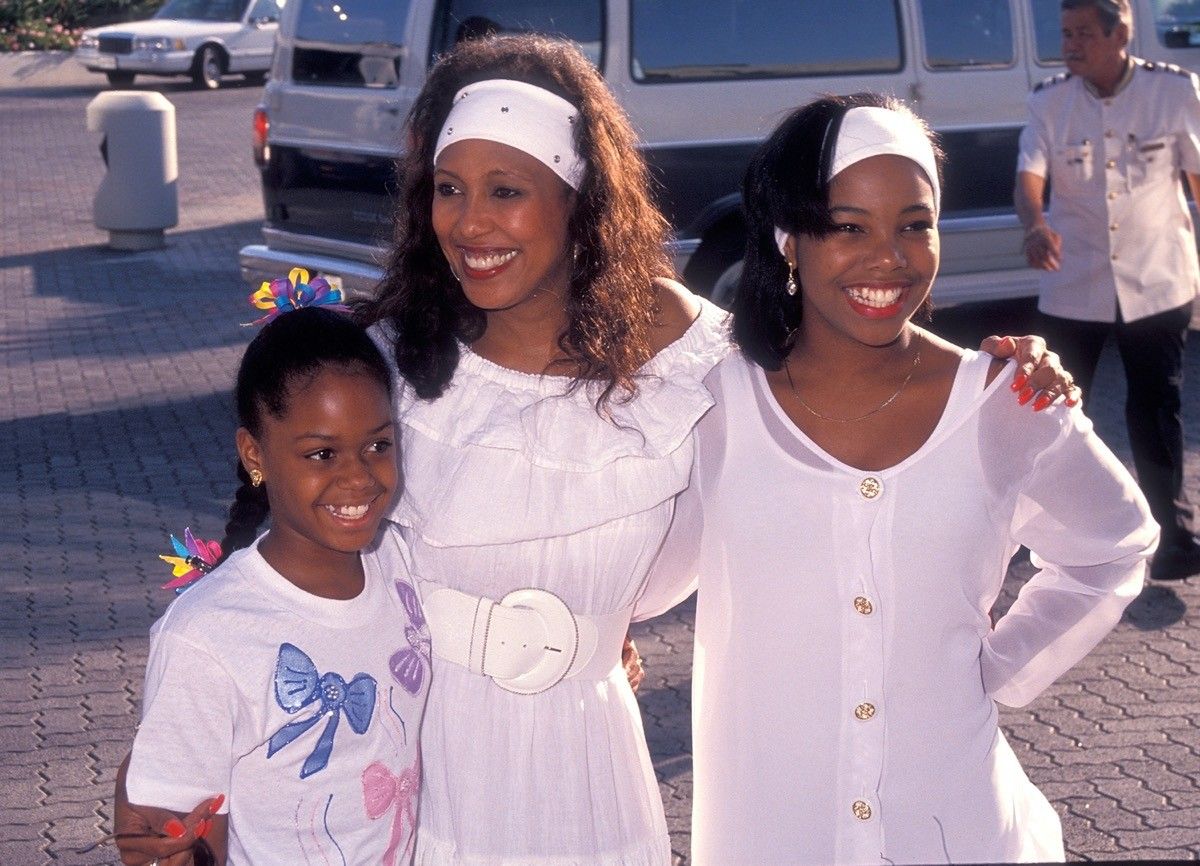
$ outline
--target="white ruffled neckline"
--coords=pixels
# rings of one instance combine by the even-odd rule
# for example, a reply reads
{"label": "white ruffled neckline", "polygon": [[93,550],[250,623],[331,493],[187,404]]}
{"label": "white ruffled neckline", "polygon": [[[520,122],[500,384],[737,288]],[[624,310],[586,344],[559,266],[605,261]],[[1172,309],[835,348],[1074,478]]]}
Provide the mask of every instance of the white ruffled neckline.
{"label": "white ruffled neckline", "polygon": [[460,360],[453,379],[442,396],[434,401],[417,400],[406,387],[399,421],[426,438],[452,449],[483,448],[519,452],[534,466],[568,472],[592,472],[622,458],[658,459],[675,451],[686,439],[695,423],[714,402],[701,380],[729,350],[727,313],[703,299],[701,311],[683,335],[657,353],[636,375],[638,390],[631,400],[618,396],[608,402],[604,416],[594,406],[602,384],[589,382],[572,389],[569,377],[524,373],[489,361],[460,344]]}

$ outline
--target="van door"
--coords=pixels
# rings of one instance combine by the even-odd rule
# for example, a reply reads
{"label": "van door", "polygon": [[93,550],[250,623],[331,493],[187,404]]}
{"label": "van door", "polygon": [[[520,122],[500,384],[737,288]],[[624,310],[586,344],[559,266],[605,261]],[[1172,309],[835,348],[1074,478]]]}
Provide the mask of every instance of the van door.
{"label": "van door", "polygon": [[906,97],[912,84],[899,1],[893,0],[706,0],[633,0],[609,4],[611,41],[604,72],[644,140],[647,158],[659,184],[660,204],[674,226],[678,240],[676,260],[690,286],[719,294],[720,280],[741,257],[744,239],[739,194],[741,179],[753,148],[793,109],[824,94],[872,90]]}
{"label": "van door", "polygon": [[[940,288],[954,289],[952,276],[1025,268],[1020,251],[1020,229],[1011,204],[1019,134],[1026,121],[1026,99],[1030,86],[1024,26],[1012,0],[914,0],[911,7],[915,20],[917,84],[911,104],[938,131],[947,156],[941,221],[942,260]],[[970,293],[955,299],[968,300]]]}

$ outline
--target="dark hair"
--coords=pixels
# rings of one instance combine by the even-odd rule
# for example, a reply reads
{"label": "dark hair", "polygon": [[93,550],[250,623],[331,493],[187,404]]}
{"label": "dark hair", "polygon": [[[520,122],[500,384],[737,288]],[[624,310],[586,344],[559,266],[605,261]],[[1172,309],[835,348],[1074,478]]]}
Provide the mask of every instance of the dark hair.
{"label": "dark hair", "polygon": [[579,109],[574,127],[575,144],[587,167],[568,226],[568,242],[576,252],[567,299],[567,326],[557,345],[575,365],[575,385],[594,379],[608,383],[597,401],[600,406],[619,387],[633,393],[635,371],[651,357],[650,332],[658,307],[655,279],[673,274],[665,249],[669,225],[649,197],[649,175],[630,122],[593,65],[572,43],[534,35],[488,37],[461,43],[435,64],[408,117],[409,144],[398,165],[402,184],[396,211],[395,240],[377,298],[359,307],[358,314],[365,323],[387,320],[399,371],[421,399],[437,399],[451,381],[460,358],[457,341],[474,342],[486,329],[485,313],[468,302],[441,251],[431,222],[435,144],[457,91],[471,83],[498,78],[517,80],[550,90]]}
{"label": "dark hair", "polygon": [[[732,338],[746,356],[767,370],[778,370],[791,347],[791,339],[802,318],[800,297],[787,295],[788,264],[774,238],[776,226],[793,235],[800,234],[822,239],[834,229],[828,207],[828,177],[842,120],[849,109],[857,107],[878,107],[916,115],[893,97],[864,92],[846,96],[826,96],[793,111],[753,154],[743,180],[743,201],[748,229],[743,269],[733,306]],[[940,179],[943,156],[932,133],[927,130],[936,155]]]}
{"label": "dark hair", "polygon": [[1091,8],[1096,10],[1104,36],[1110,36],[1117,25],[1123,21],[1131,27],[1132,23],[1131,11],[1127,0],[1062,0],[1059,8],[1063,11]]}
{"label": "dark hair", "polygon": [[[343,313],[310,307],[283,314],[262,328],[246,349],[238,369],[235,394],[238,423],[257,438],[261,436],[264,417],[282,418],[286,415],[291,396],[325,369],[332,367],[374,378],[391,395],[391,377],[386,360],[363,329]],[[221,545],[224,558],[237,549],[250,546],[270,510],[265,486],[254,487],[245,468],[239,460],[236,473],[241,483],[235,495]]]}

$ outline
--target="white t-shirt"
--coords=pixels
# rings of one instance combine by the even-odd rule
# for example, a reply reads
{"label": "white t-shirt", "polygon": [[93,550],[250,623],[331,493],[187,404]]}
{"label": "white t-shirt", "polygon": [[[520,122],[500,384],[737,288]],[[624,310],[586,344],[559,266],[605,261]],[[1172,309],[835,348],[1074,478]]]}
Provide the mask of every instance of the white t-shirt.
{"label": "white t-shirt", "polygon": [[172,603],[152,629],[140,727],[134,741],[127,782],[130,801],[185,812],[217,792],[227,794],[230,864],[305,863],[405,863],[411,861],[420,776],[418,737],[429,680],[428,632],[409,576],[408,555],[397,533],[385,532],[363,558],[366,586],[354,600],[327,600],[302,591],[275,571],[253,547],[239,552]]}
{"label": "white t-shirt", "polygon": [[[718,404],[697,426],[697,462],[644,604],[668,605],[671,565],[679,578],[675,596],[688,590],[687,575],[699,573],[693,689],[694,779],[692,858],[697,866],[1050,861],[1064,858],[1056,811],[1029,781],[998,726],[996,703],[1025,705],[1102,639],[1138,592],[1158,532],[1134,480],[1096,436],[1083,412],[1060,405],[1035,414],[1016,404],[1003,372],[984,388],[991,357],[966,351],[941,420],[926,442],[900,464],[878,471],[860,471],[829,455],[795,426],[775,401],[761,369],[734,353],[707,377]],[[1040,571],[1025,584],[1012,608],[993,625],[988,615],[1002,587],[1009,558],[1020,542],[1030,547]]]}

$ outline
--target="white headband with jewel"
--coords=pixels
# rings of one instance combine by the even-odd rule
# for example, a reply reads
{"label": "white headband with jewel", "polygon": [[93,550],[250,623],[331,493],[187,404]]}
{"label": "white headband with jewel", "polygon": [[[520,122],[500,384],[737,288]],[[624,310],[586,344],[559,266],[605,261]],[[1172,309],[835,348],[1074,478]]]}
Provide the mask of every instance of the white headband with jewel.
{"label": "white headband with jewel", "polygon": [[[940,186],[938,177],[936,156],[926,131],[909,113],[873,106],[850,108],[843,117],[827,181],[831,181],[835,176],[851,165],[874,156],[890,154],[906,157],[916,163],[924,172],[932,186],[935,214],[940,210]],[[789,234],[777,226],[774,237],[781,252],[786,257],[786,244]]]}
{"label": "white headband with jewel", "polygon": [[480,139],[502,143],[527,153],[546,165],[574,189],[578,190],[585,172],[585,163],[575,149],[574,127],[579,111],[564,99],[540,87],[514,80],[493,79],[466,86],[455,95],[451,110],[439,134],[433,157],[435,164],[442,150],[454,142],[465,139]]}

